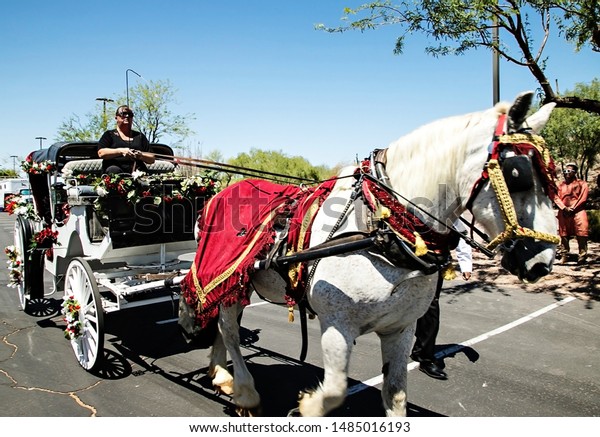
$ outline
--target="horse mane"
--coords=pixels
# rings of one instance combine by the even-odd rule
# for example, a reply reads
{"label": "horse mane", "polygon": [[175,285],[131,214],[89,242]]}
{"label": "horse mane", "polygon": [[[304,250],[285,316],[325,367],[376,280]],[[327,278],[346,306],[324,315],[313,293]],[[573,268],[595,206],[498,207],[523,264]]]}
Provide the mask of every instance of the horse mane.
{"label": "horse mane", "polygon": [[466,162],[471,160],[475,167],[472,171],[471,180],[466,185],[473,183],[480,173],[487,151],[487,146],[490,142],[496,122],[499,116],[508,112],[510,104],[502,102],[487,110],[443,118],[420,127],[390,144],[388,148],[387,168],[391,183],[394,189],[409,199],[426,199],[433,202],[437,199],[441,184],[446,184],[446,187],[458,196],[465,189],[459,176],[464,172]]}

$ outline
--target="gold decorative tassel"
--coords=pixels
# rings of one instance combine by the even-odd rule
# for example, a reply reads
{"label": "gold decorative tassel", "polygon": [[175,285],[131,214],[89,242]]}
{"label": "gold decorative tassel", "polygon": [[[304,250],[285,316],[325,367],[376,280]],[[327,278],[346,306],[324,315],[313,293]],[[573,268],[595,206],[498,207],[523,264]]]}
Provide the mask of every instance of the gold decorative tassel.
{"label": "gold decorative tassel", "polygon": [[288,306],[288,321],[289,323],[293,323],[294,321],[294,310],[293,306]]}
{"label": "gold decorative tassel", "polygon": [[414,232],[415,238],[415,255],[420,257],[428,253],[428,249],[426,244],[418,232]]}
{"label": "gold decorative tassel", "polygon": [[384,206],[380,206],[379,210],[379,214],[378,214],[381,219],[386,219],[390,217],[391,215],[391,210],[388,208]]}
{"label": "gold decorative tassel", "polygon": [[443,277],[443,280],[448,281],[456,279],[457,275],[454,265],[450,262],[444,269],[442,273]]}

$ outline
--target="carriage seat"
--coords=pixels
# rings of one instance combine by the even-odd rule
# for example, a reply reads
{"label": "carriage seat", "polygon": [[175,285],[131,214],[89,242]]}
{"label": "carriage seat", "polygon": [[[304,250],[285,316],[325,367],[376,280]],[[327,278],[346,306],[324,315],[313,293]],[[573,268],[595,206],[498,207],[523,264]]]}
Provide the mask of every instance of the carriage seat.
{"label": "carriage seat", "polygon": [[[62,170],[63,177],[69,177],[75,173],[83,173],[101,176],[102,172],[102,159],[89,159],[87,160],[78,160],[67,162],[64,166]],[[172,172],[175,170],[175,166],[171,161],[157,160],[152,164],[148,164],[147,167],[149,173],[165,173]]]}

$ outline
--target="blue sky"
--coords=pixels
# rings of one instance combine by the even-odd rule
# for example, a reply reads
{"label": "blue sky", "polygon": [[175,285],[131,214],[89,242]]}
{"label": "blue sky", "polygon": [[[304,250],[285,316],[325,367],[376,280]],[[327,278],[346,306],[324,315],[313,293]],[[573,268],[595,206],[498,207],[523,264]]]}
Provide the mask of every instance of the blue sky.
{"label": "blue sky", "polygon": [[[195,133],[184,144],[205,154],[218,149],[226,159],[251,149],[279,150],[290,156],[303,156],[313,164],[332,166],[366,156],[371,149],[385,145],[423,124],[442,117],[485,109],[492,105],[491,53],[484,51],[470,52],[463,56],[437,59],[424,54],[425,41],[419,36],[409,37],[404,56],[393,56],[393,44],[400,28],[394,27],[363,33],[330,34],[313,29],[316,23],[338,26],[345,6],[357,6],[362,0],[260,0],[246,1],[170,0],[125,1],[19,0],[0,4],[0,132],[0,166],[12,168],[12,154],[22,158],[40,145],[36,137],[46,137],[45,146],[52,144],[60,124],[73,114],[82,116],[99,108],[95,98],[125,95],[126,69],[132,69],[146,80],[169,80],[176,91],[175,114],[195,114],[190,126]],[[559,82],[560,90],[572,89],[575,83],[591,81],[600,72],[600,56],[587,49],[579,53],[561,39],[553,39],[547,50],[549,79]],[[528,71],[500,62],[500,99],[510,100],[521,91],[538,87]],[[143,79],[129,73],[130,87]]]}

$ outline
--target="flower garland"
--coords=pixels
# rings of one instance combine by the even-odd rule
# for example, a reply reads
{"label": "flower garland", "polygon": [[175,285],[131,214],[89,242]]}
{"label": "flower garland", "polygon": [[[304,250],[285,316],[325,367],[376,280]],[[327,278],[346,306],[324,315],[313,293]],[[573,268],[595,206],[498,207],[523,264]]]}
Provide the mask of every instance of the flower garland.
{"label": "flower garland", "polygon": [[185,197],[201,196],[205,196],[209,197],[215,195],[219,187],[219,184],[215,177],[209,173],[205,176],[196,175],[196,176],[189,177],[181,181],[181,189]]}
{"label": "flower garland", "polygon": [[51,227],[47,227],[34,234],[30,241],[29,248],[29,252],[32,252],[38,248],[44,249],[44,254],[49,260],[53,260],[53,245],[61,245],[58,241],[58,231],[52,231]]}
{"label": "flower garland", "polygon": [[74,340],[80,337],[83,333],[83,325],[79,318],[80,305],[73,295],[63,297],[62,309],[61,312],[65,316],[63,320],[67,323],[64,333],[66,339],[70,340]]}
{"label": "flower garland", "polygon": [[32,202],[27,202],[22,196],[16,195],[11,195],[6,198],[6,204],[5,211],[10,215],[14,214],[25,217],[25,218],[34,220],[38,219]]}
{"label": "flower garland", "polygon": [[29,156],[21,163],[21,167],[27,174],[43,174],[51,172],[55,170],[55,165],[52,161],[46,160],[40,162],[36,162],[31,159],[31,156]]}
{"label": "flower garland", "polygon": [[8,258],[7,262],[9,266],[9,278],[8,287],[14,288],[22,284],[23,262],[22,264],[21,256],[15,246],[11,245],[6,247],[4,251]]}
{"label": "flower garland", "polygon": [[71,180],[70,185],[74,186],[75,184],[82,185],[86,185],[91,184],[95,178],[88,174],[83,172],[74,171],[70,169],[62,171],[62,176],[64,180]]}
{"label": "flower garland", "polygon": [[108,218],[108,208],[107,204],[109,196],[114,196],[126,199],[129,204],[134,205],[143,199],[150,199],[154,205],[159,205],[163,202],[167,204],[175,202],[180,202],[186,199],[193,199],[199,196],[211,197],[219,190],[219,182],[212,174],[208,173],[203,176],[185,177],[171,173],[154,175],[149,175],[141,171],[134,171],[131,176],[124,176],[119,174],[105,175],[95,180],[93,185],[99,197],[95,201],[94,206],[101,217]]}

